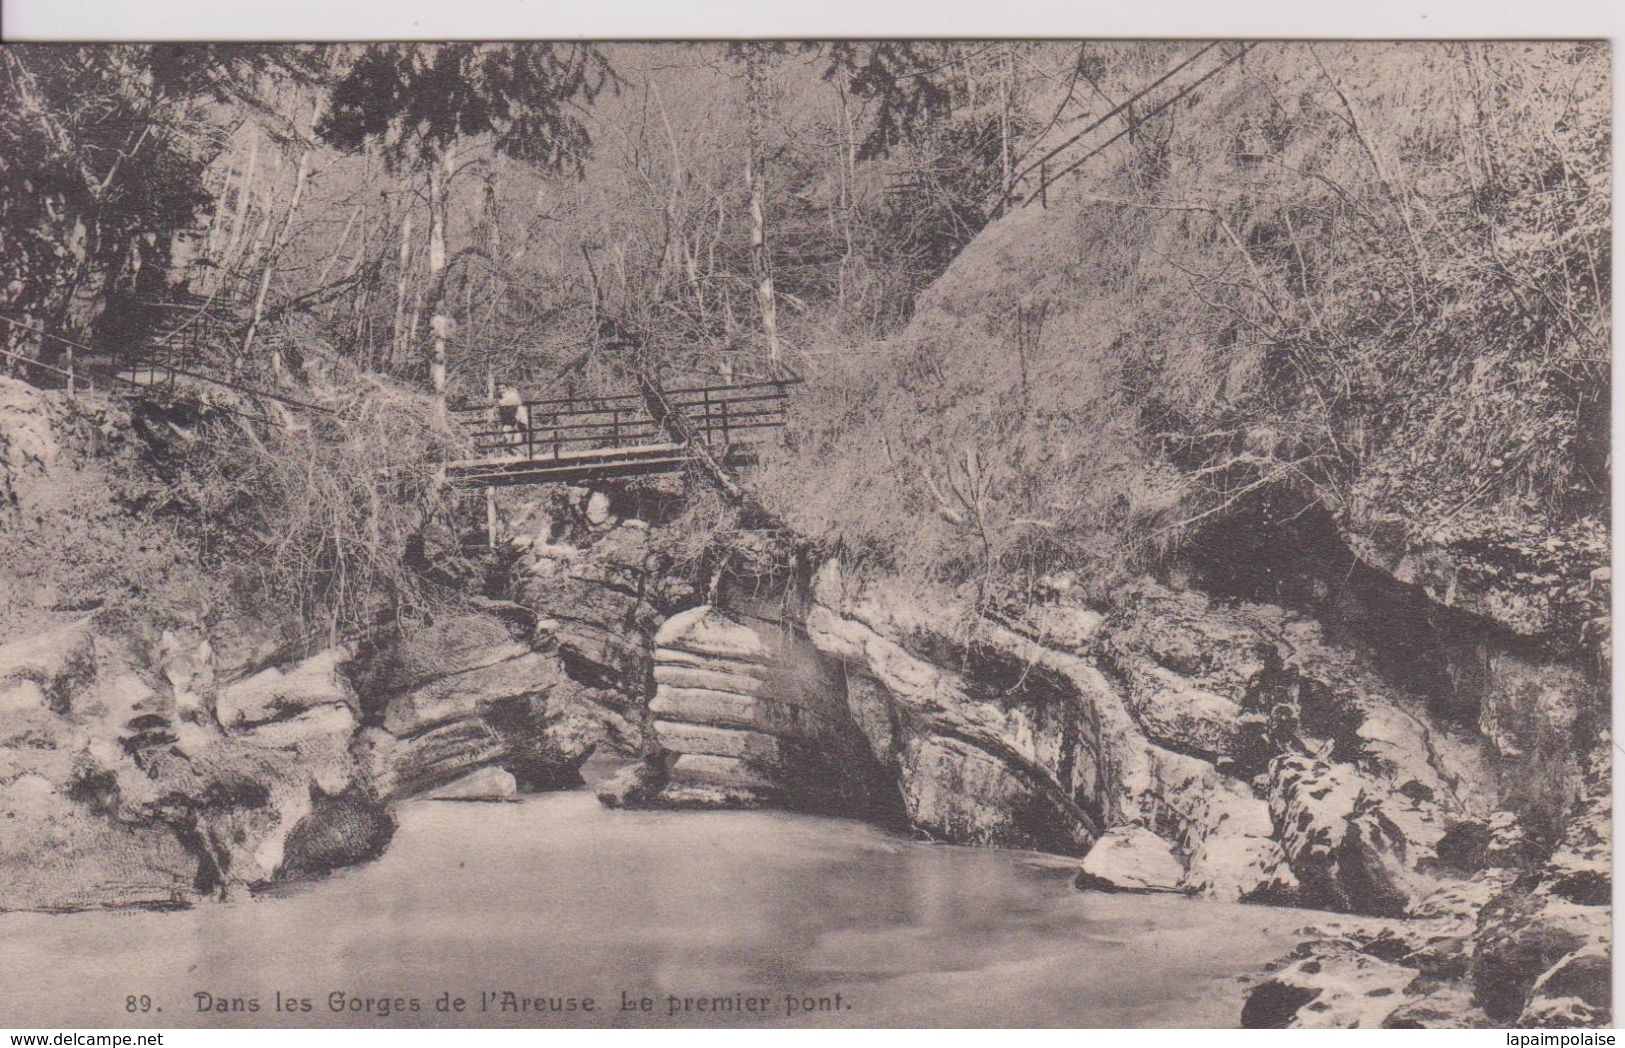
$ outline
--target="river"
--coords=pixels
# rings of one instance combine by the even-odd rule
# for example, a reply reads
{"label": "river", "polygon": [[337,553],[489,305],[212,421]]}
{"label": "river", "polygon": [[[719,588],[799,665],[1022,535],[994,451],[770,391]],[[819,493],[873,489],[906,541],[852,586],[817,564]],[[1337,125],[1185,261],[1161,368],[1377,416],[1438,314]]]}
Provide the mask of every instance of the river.
{"label": "river", "polygon": [[0,1027],[713,1025],[986,1026],[1235,1026],[1247,977],[1292,948],[1304,911],[1076,891],[1070,885],[1072,863],[1034,854],[917,843],[858,822],[765,812],[672,813],[607,810],[585,790],[536,796],[506,804],[417,801],[400,807],[397,837],[381,860],[315,882],[176,912],[118,911],[0,914]]}

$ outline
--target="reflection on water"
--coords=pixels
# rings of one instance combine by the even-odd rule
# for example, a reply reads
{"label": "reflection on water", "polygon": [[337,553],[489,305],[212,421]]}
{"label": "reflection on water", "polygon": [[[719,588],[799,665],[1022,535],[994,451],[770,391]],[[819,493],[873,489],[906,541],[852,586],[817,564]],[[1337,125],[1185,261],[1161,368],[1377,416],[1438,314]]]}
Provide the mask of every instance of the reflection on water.
{"label": "reflection on water", "polygon": [[[0,1026],[393,1025],[694,1025],[1047,1026],[1236,1025],[1243,977],[1292,947],[1303,912],[1073,891],[1068,865],[1020,853],[921,844],[848,821],[770,813],[670,813],[609,811],[583,791],[532,797],[519,804],[413,803],[399,810],[400,830],[384,858],[317,883],[187,911],[0,915]],[[244,1009],[223,1014],[196,1010],[199,992]],[[129,995],[149,995],[161,1014],[129,1015]],[[813,1012],[787,1017],[785,995],[812,1000]],[[279,1014],[277,1004],[303,999],[312,1011]],[[466,1003],[461,1013],[436,1008],[445,993]],[[652,1012],[621,1010],[623,992],[632,1004],[649,997]],[[496,1010],[509,991],[525,1011]]]}

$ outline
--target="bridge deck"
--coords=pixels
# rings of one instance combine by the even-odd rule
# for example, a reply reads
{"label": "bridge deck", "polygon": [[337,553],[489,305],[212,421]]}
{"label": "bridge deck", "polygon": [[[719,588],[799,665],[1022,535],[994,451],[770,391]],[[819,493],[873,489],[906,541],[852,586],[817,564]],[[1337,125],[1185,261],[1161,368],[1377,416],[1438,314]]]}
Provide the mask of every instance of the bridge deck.
{"label": "bridge deck", "polygon": [[[495,485],[564,482],[681,472],[693,459],[692,441],[702,443],[716,459],[730,465],[748,465],[756,461],[755,447],[786,422],[787,381],[769,381],[662,391],[663,409],[676,416],[675,425],[657,420],[643,394],[508,402],[457,412],[457,420],[472,441],[474,456],[446,464],[448,477],[469,483]],[[686,430],[686,441],[676,430]]]}

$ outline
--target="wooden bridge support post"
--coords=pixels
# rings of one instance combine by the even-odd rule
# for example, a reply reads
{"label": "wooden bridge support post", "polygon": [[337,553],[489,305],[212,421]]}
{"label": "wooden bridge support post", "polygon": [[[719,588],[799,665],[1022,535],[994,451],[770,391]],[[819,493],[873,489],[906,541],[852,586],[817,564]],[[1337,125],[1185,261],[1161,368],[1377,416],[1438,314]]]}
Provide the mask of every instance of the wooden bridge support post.
{"label": "wooden bridge support post", "polygon": [[[497,544],[497,531],[498,521],[494,486],[487,484],[484,488],[484,494],[488,548],[494,551]],[[494,406],[497,402],[496,389],[493,374],[488,368],[487,375],[488,399]],[[494,409],[492,415],[492,429],[501,432],[500,414]]]}

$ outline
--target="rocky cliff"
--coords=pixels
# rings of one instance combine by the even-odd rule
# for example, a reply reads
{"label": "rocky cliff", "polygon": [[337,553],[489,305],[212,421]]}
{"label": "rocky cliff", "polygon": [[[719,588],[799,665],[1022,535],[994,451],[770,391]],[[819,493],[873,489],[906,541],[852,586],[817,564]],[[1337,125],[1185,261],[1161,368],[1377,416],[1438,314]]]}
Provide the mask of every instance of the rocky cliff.
{"label": "rocky cliff", "polygon": [[[1593,623],[1609,579],[1583,568],[1596,540],[1549,548],[1564,583],[1463,558],[1463,547],[1385,555],[1338,522],[1311,522],[1347,553],[1318,559],[1294,530],[1198,545],[1163,573],[1128,579],[1103,600],[1057,576],[1026,601],[992,608],[827,559],[797,601],[793,579],[773,615],[727,592],[711,605],[672,566],[657,533],[617,494],[576,490],[509,508],[504,576],[489,595],[374,647],[340,646],[292,660],[241,622],[154,630],[59,598],[0,646],[0,864],[7,872],[0,908],[162,905],[318,873],[377,854],[392,833],[389,805],[412,795],[489,798],[578,784],[580,764],[597,749],[639,758],[601,793],[607,804],[661,807],[778,807],[862,817],[948,842],[1036,849],[1078,857],[1080,887],[1301,905],[1348,916],[1314,921],[1303,947],[1248,993],[1246,1025],[1593,1025],[1607,1020],[1611,826],[1607,713]],[[8,433],[8,497],[26,511],[61,457],[38,413]]]}
{"label": "rocky cliff", "polygon": [[[607,802],[676,806],[803,806],[808,791],[824,788],[824,811],[897,819],[934,840],[1038,849],[1081,856],[1079,886],[1094,890],[1164,891],[1363,915],[1311,926],[1306,944],[1248,996],[1247,1025],[1595,1024],[1605,1014],[1610,878],[1606,691],[1571,649],[1535,648],[1484,617],[1410,619],[1428,592],[1371,578],[1327,602],[1251,599],[1203,566],[1133,581],[1096,607],[1057,587],[1048,600],[990,618],[885,580],[853,581],[831,560],[818,573],[800,623],[820,665],[811,670],[758,622],[706,605],[672,616],[650,638],[655,681],[643,768],[605,792]],[[1384,648],[1394,625],[1426,633],[1437,660],[1419,671],[1412,637]],[[865,768],[866,790],[841,779],[839,769]],[[796,687],[783,682],[786,660],[800,664]]]}
{"label": "rocky cliff", "polygon": [[[315,875],[377,855],[393,835],[392,802],[448,788],[458,796],[486,796],[579,784],[577,770],[593,743],[554,698],[562,673],[556,658],[515,639],[438,651],[433,672],[397,681],[394,689],[352,683],[366,674],[350,648],[327,649],[301,661],[244,671],[221,660],[207,637],[166,632],[151,649],[90,617],[0,646],[0,811],[6,822],[0,865],[7,873],[0,908],[59,909],[121,905],[180,905],[204,896]],[[464,621],[458,625],[477,636],[501,627]]]}
{"label": "rocky cliff", "polygon": [[1388,919],[1333,926],[1252,993],[1244,1020],[1251,1025],[1591,1025],[1607,1014],[1609,847],[1607,704],[1602,686],[1570,661],[1487,645],[1470,715],[1400,684],[1379,652],[1300,610],[1257,600],[1224,600],[1145,578],[1123,588],[1103,610],[1061,599],[964,631],[965,616],[886,584],[852,585],[832,563],[820,574],[807,624],[817,645],[846,667],[847,701],[896,776],[911,824],[937,837],[1085,854],[1079,884],[1103,890],[1170,890],[1221,898],[1281,902]]}
{"label": "rocky cliff", "polygon": [[444,788],[464,796],[580,783],[576,771],[599,737],[580,716],[552,633],[475,608],[406,631],[382,646],[337,646],[299,657],[275,624],[228,613],[189,549],[143,500],[157,485],[130,416],[110,400],[66,398],[0,379],[0,518],[9,558],[0,568],[6,596],[0,652],[0,909],[69,909],[120,905],[173,906],[217,894],[315,875],[379,854],[392,836],[391,802]]}

